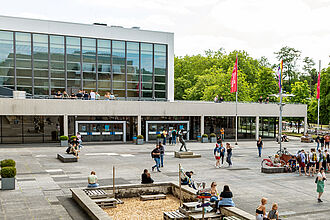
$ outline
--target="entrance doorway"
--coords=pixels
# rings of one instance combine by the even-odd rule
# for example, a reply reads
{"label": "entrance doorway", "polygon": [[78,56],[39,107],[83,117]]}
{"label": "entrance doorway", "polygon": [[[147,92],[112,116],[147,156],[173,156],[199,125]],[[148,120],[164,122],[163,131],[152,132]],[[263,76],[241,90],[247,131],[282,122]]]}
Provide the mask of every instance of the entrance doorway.
{"label": "entrance doorway", "polygon": [[184,138],[185,140],[189,140],[189,121],[146,121],[146,141],[155,140],[157,139],[157,135],[162,133],[161,132],[164,130],[166,130],[168,132],[174,129],[178,131],[181,130],[183,130]]}
{"label": "entrance doorway", "polygon": [[75,127],[76,133],[78,132],[80,133],[82,137],[84,142],[101,141],[111,141],[126,142],[126,121],[76,121]]}

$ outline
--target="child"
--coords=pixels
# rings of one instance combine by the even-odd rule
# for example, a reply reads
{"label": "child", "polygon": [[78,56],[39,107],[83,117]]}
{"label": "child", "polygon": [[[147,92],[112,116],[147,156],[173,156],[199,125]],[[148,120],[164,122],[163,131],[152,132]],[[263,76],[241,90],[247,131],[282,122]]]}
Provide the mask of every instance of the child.
{"label": "child", "polygon": [[279,218],[279,214],[277,210],[278,210],[278,206],[277,203],[275,203],[272,205],[272,209],[268,214],[268,219],[271,220],[277,220]]}

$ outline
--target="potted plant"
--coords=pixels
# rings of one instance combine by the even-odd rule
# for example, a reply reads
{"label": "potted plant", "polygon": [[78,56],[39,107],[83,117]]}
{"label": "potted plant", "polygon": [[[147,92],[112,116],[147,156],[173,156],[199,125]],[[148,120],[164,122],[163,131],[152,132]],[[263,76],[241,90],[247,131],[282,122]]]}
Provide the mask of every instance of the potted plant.
{"label": "potted plant", "polygon": [[77,136],[72,136],[71,135],[70,140],[73,140],[75,137],[77,140]]}
{"label": "potted plant", "polygon": [[16,170],[15,166],[16,164],[14,160],[8,159],[9,160],[5,160],[1,161],[1,169],[0,173],[1,177],[1,189],[4,190],[10,190],[15,189],[15,182]]}
{"label": "potted plant", "polygon": [[157,140],[156,144],[159,144],[157,143],[162,142],[162,139],[161,134],[157,134]]}
{"label": "potted plant", "polygon": [[208,135],[207,134],[203,134],[202,137],[202,143],[208,143]]}
{"label": "potted plant", "polygon": [[210,136],[210,142],[212,143],[216,143],[217,140],[216,135],[215,133],[211,133]]}
{"label": "potted plant", "polygon": [[68,136],[60,136],[60,139],[61,147],[68,147],[68,138],[69,140]]}
{"label": "potted plant", "polygon": [[136,144],[138,145],[142,145],[144,140],[144,139],[143,135],[139,135],[137,136],[137,140]]}

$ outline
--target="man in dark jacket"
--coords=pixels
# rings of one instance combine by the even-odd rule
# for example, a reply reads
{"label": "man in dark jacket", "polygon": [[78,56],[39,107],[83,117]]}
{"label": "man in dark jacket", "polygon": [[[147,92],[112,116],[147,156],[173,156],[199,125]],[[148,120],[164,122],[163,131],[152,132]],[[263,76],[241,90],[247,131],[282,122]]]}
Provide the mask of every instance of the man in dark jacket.
{"label": "man in dark jacket", "polygon": [[154,180],[152,179],[150,174],[146,168],[141,176],[142,180],[141,181],[142,184],[149,184],[154,182]]}
{"label": "man in dark jacket", "polygon": [[160,165],[160,154],[159,145],[157,145],[155,149],[151,152],[152,157],[154,160],[156,164],[152,167],[152,170],[153,172],[156,167],[157,169],[158,170],[156,171],[161,172],[159,169]]}

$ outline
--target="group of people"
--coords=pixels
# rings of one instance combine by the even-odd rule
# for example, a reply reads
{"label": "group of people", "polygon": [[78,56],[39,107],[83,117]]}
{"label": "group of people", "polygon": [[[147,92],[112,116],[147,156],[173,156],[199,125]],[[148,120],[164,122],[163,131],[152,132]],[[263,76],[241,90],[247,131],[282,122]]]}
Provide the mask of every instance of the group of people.
{"label": "group of people", "polygon": [[[57,91],[54,95],[55,98],[69,98],[73,99],[92,100],[99,100],[101,99],[101,95],[97,92],[95,92],[92,90],[90,90],[90,92],[83,90],[79,90],[78,93],[72,93],[71,95],[69,94],[65,91],[63,91],[63,94],[61,91]],[[113,93],[107,92],[106,93],[104,96],[104,100],[115,100],[116,98]]]}
{"label": "group of people", "polygon": [[278,205],[277,203],[273,203],[272,208],[267,215],[266,206],[267,202],[267,198],[262,198],[261,200],[261,204],[257,207],[256,212],[256,220],[275,220],[279,219]]}
{"label": "group of people", "polygon": [[321,150],[323,150],[324,147],[328,149],[329,149],[330,138],[330,134],[325,134],[327,135],[320,136],[318,135],[315,140],[315,141],[317,145],[317,151],[321,146]]}
{"label": "group of people", "polygon": [[232,160],[231,162],[232,152],[233,146],[228,143],[227,142],[225,148],[221,139],[218,139],[215,147],[213,151],[214,157],[215,155],[216,162],[215,167],[217,168],[221,168],[221,165],[223,165],[225,156],[226,151],[227,153],[226,162],[227,162],[229,167],[232,166]]}
{"label": "group of people", "polygon": [[263,103],[263,101],[265,102],[264,103],[268,104],[270,100],[268,96],[265,100],[264,101],[263,98],[261,95],[258,100],[258,103],[261,103],[259,104]]}
{"label": "group of people", "polygon": [[224,99],[221,95],[220,99],[218,95],[216,95],[214,99],[214,102],[217,103],[221,103],[225,100]]}
{"label": "group of people", "polygon": [[82,140],[81,136],[79,132],[77,132],[77,135],[71,139],[71,140],[67,149],[66,148],[66,153],[68,154],[72,154],[76,156],[78,160],[79,158],[79,154],[80,150],[83,146],[82,145]]}
{"label": "group of people", "polygon": [[171,129],[168,131],[164,129],[161,133],[160,135],[164,145],[166,145],[168,140],[168,142],[171,146],[172,144],[176,145],[177,141],[177,138],[179,134],[179,132],[182,133],[183,131],[181,130],[178,132],[176,129]]}

